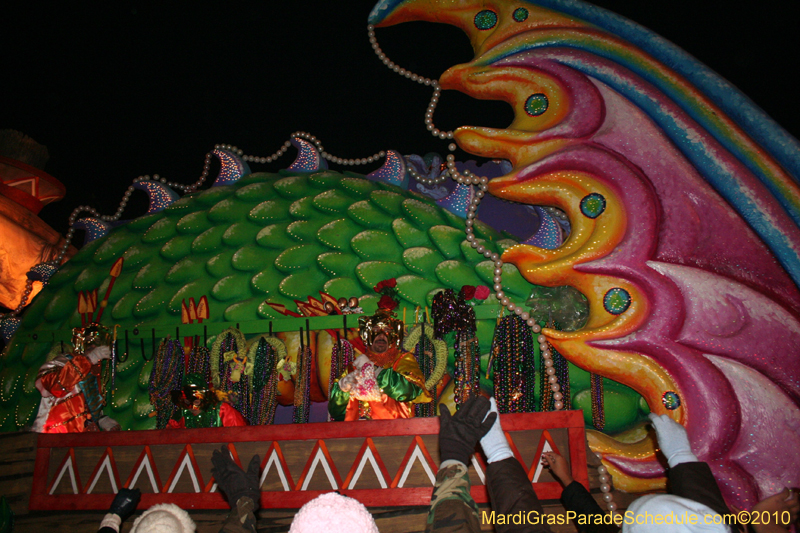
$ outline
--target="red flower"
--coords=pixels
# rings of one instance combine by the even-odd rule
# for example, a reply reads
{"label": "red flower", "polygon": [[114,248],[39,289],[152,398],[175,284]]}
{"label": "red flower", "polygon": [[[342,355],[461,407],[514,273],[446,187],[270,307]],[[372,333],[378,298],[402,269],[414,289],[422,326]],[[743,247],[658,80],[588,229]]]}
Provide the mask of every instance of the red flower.
{"label": "red flower", "polygon": [[476,290],[477,289],[473,286],[465,285],[461,287],[461,293],[463,297],[464,301],[466,301],[470,300],[474,297]]}
{"label": "red flower", "polygon": [[487,299],[491,292],[488,286],[481,285],[476,288],[474,297],[479,300],[483,300]]}
{"label": "red flower", "polygon": [[384,280],[378,283],[374,288],[375,292],[379,293],[385,288],[395,288],[397,284],[395,277],[390,279]]}
{"label": "red flower", "polygon": [[387,309],[385,310],[391,311],[397,307],[398,303],[392,298],[388,295],[383,295],[380,299],[378,303],[378,307],[382,309]]}

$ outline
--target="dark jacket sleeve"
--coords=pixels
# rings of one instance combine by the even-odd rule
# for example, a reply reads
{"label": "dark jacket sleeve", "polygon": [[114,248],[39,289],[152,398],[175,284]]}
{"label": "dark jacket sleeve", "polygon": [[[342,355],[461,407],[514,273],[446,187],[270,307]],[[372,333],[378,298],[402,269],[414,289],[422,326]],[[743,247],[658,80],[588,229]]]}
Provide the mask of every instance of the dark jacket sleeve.
{"label": "dark jacket sleeve", "polygon": [[704,462],[689,462],[679,464],[668,470],[669,492],[674,495],[690,499],[705,505],[721,515],[731,514],[730,510],[726,504],[716,481],[708,464]]}
{"label": "dark jacket sleeve", "polygon": [[[535,511],[540,517],[543,513],[543,509],[534,491],[531,483],[524,469],[516,458],[511,457],[488,465],[486,474],[490,503],[495,514],[512,515],[521,512],[523,516],[527,516],[531,511]],[[496,533],[550,533],[551,529],[546,525],[534,525],[524,522],[518,525],[510,524],[495,524]]]}
{"label": "dark jacket sleeve", "polygon": [[[567,511],[574,511],[577,515],[592,516],[603,516],[606,512],[598,504],[585,487],[577,481],[574,481],[566,487],[562,493],[561,501]],[[580,533],[614,533],[620,529],[616,526],[608,524],[596,524],[587,520],[583,520],[583,524],[577,519],[573,522]]]}

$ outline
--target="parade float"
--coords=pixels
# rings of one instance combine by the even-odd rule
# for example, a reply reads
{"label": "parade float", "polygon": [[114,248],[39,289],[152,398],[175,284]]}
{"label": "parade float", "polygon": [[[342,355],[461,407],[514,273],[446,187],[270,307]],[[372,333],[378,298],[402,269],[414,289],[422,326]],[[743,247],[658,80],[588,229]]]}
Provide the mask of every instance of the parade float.
{"label": "parade float", "polygon": [[[498,397],[512,441],[541,498],[553,498],[558,488],[538,464],[542,451],[555,448],[569,455],[577,480],[588,481],[583,438],[612,475],[614,488],[634,493],[664,489],[665,471],[645,421],[647,412],[666,413],[686,427],[698,458],[709,463],[730,505],[741,509],[800,480],[800,452],[793,443],[800,427],[800,291],[799,144],[731,85],[673,45],[632,22],[585,3],[565,0],[485,3],[426,0],[384,1],[371,12],[367,33],[379,60],[397,73],[434,91],[424,120],[433,136],[491,162],[459,162],[452,156],[409,156],[390,150],[354,160],[332,156],[312,134],[298,132],[273,155],[255,156],[222,144],[206,155],[204,174],[192,185],[143,178],[130,186],[115,216],[101,216],[87,207],[74,215],[68,238],[83,229],[87,242],[69,262],[41,277],[46,286],[21,317],[7,316],[2,325],[11,338],[0,363],[0,427],[7,432],[29,427],[39,413],[41,394],[35,383],[43,364],[71,348],[72,330],[96,321],[113,329],[114,348],[103,370],[105,413],[132,432],[39,436],[31,509],[104,509],[119,486],[143,488],[143,505],[169,500],[194,508],[225,508],[203,459],[220,443],[233,443],[239,454],[262,453],[263,507],[297,507],[323,490],[340,489],[374,506],[425,504],[436,467],[434,409],[419,403],[411,420],[329,423],[324,406],[334,383],[358,349],[357,318],[374,314],[389,279],[396,294],[395,316],[405,324],[406,350],[416,355],[433,403],[457,404],[478,389]],[[394,63],[379,47],[380,28],[414,19],[453,24],[469,35],[476,57],[429,80]],[[204,373],[256,429],[165,430],[174,409],[167,396],[192,372]],[[465,125],[451,132],[438,130],[433,117],[443,89],[508,102],[516,117],[506,130]],[[150,197],[148,213],[132,220],[120,220],[129,196],[138,188]],[[294,145],[298,157],[286,170],[252,171],[270,163]],[[480,458],[474,457],[474,494],[485,502]],[[375,169],[363,174],[328,170],[326,161]],[[458,309],[471,319],[438,328],[448,309]],[[450,289],[455,304],[437,307],[437,296]],[[214,183],[206,184],[213,163],[220,167]]]}

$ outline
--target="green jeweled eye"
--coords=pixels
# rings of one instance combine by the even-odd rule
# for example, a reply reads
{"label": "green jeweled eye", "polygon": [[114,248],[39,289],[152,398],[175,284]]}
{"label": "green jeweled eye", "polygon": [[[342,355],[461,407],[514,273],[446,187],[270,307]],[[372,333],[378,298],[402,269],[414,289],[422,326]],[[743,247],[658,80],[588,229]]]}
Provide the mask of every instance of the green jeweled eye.
{"label": "green jeweled eye", "polygon": [[611,314],[616,315],[620,315],[628,309],[631,303],[631,296],[625,289],[619,288],[612,288],[605,294],[603,302],[605,310]]}
{"label": "green jeweled eye", "polygon": [[606,207],[606,201],[604,197],[598,193],[590,193],[581,200],[580,205],[581,212],[587,217],[592,219],[596,218],[603,213]]}
{"label": "green jeweled eye", "polygon": [[549,104],[546,94],[541,93],[537,93],[528,97],[525,103],[524,108],[526,113],[531,116],[538,116],[547,111]]}
{"label": "green jeweled eye", "polygon": [[494,11],[488,10],[483,10],[476,14],[474,19],[474,23],[477,29],[482,30],[488,30],[494,27],[497,23],[498,19],[497,15]]}
{"label": "green jeweled eye", "polygon": [[526,20],[528,18],[529,14],[528,10],[525,8],[520,7],[516,9],[513,13],[513,17],[516,22],[522,22]]}

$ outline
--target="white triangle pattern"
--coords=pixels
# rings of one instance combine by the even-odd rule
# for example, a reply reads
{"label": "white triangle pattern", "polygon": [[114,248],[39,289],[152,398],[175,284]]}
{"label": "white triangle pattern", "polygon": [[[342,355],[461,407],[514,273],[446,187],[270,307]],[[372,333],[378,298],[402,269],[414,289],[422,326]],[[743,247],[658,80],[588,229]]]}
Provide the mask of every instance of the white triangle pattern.
{"label": "white triangle pattern", "polygon": [[49,494],[52,495],[55,491],[59,484],[65,472],[68,471],[69,473],[71,483],[74,495],[79,493],[79,491],[75,475],[74,467],[71,456],[69,456],[62,467],[55,481],[51,487]]}
{"label": "white triangle pattern", "polygon": [[308,485],[309,485],[315,471],[317,465],[321,463],[333,490],[338,490],[338,486],[326,458],[325,457],[321,447],[318,447],[313,462],[300,490],[307,490]]}
{"label": "white triangle pattern", "polygon": [[272,466],[274,465],[277,471],[283,487],[285,491],[291,491],[280,460],[277,454],[277,450],[273,448],[272,452],[266,465],[262,473],[260,480],[259,487],[263,484]]}
{"label": "white triangle pattern", "polygon": [[378,466],[375,458],[370,447],[367,447],[363,455],[356,471],[349,485],[346,489],[353,489],[355,486],[360,476],[367,461],[371,464],[374,471],[379,481],[381,488],[385,489],[388,488],[386,481]]}
{"label": "white triangle pattern", "polygon": [[143,469],[147,471],[147,474],[151,484],[154,493],[160,493],[160,488],[156,482],[152,466],[150,460],[149,456],[145,453],[141,462],[140,462],[136,472],[128,488],[134,488],[139,477]]}
{"label": "white triangle pattern", "polygon": [[95,487],[101,475],[104,470],[106,471],[109,477],[113,492],[115,495],[118,491],[116,480],[113,474],[110,457],[108,454],[106,454],[101,466],[98,470],[89,487],[86,494],[91,494]]}
{"label": "white triangle pattern", "polygon": [[[538,463],[532,482],[535,483],[537,482],[544,467],[541,461],[541,454],[537,459]],[[545,439],[544,445],[542,450],[542,454],[547,452],[554,451],[549,442]]]}
{"label": "white triangle pattern", "polygon": [[197,477],[193,467],[188,453],[184,453],[180,466],[167,491],[167,493],[172,493],[179,480],[184,469],[188,471],[193,484],[194,489],[196,493],[200,493],[201,491]]}
{"label": "white triangle pattern", "polygon": [[398,484],[398,488],[402,488],[406,480],[415,461],[415,459],[419,461],[429,478],[432,486],[435,484],[435,477],[429,465],[425,459],[419,446],[417,443],[413,452],[407,463],[400,480]]}

